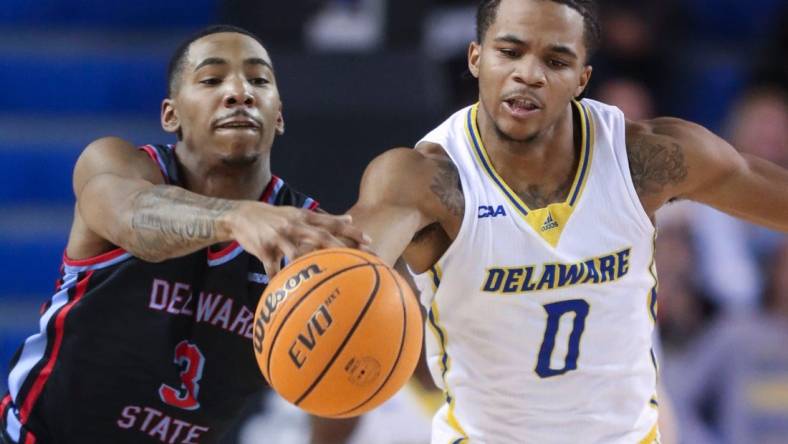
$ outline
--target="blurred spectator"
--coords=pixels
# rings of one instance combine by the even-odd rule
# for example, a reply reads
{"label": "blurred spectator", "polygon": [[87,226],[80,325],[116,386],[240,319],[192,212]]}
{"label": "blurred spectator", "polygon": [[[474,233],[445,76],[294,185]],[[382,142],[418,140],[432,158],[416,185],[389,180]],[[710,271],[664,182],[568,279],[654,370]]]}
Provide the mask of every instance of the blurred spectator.
{"label": "blurred spectator", "polygon": [[727,126],[726,135],[734,146],[742,152],[755,155],[771,161],[784,167],[788,167],[788,98],[785,91],[775,87],[762,87],[746,92],[733,106],[730,112]]}
{"label": "blurred spectator", "polygon": [[[758,266],[773,253],[775,247],[785,235],[744,222],[705,206],[696,206],[692,227],[699,251],[699,269],[708,292],[727,310],[748,310],[755,306],[762,287],[763,278]],[[726,132],[729,141],[742,152],[758,156],[788,168],[788,101],[783,91],[771,87],[747,92],[731,110]]]}
{"label": "blurred spectator", "polygon": [[386,0],[328,0],[324,2],[323,8],[306,23],[304,31],[308,48],[321,51],[360,52],[370,51],[380,48],[384,39],[384,25],[386,17]]}
{"label": "blurred spectator", "polygon": [[784,346],[788,334],[788,242],[783,242],[770,263],[769,283],[764,300],[764,309],[756,313],[722,318],[692,346],[683,361],[675,364],[670,374],[676,388],[673,393],[679,419],[683,422],[682,433],[685,442],[694,444],[717,443],[747,443],[770,444],[785,443],[788,435],[788,347]]}
{"label": "blurred spectator", "polygon": [[627,119],[634,120],[640,120],[653,118],[655,114],[655,107],[654,100],[651,93],[645,85],[633,79],[621,78],[608,80],[597,88],[597,92],[595,96],[601,101],[618,107],[623,111]]}
{"label": "blurred spectator", "polygon": [[652,105],[653,111],[663,115],[670,103],[671,91],[665,89],[672,84],[670,80],[672,63],[665,55],[670,43],[669,36],[661,28],[664,12],[660,2],[647,5],[639,3],[620,1],[609,1],[602,4],[602,27],[603,39],[600,49],[591,62],[595,69],[591,85],[591,94],[597,96],[602,93],[598,90],[610,80],[619,78],[634,79],[661,102]]}
{"label": "blurred spectator", "polygon": [[663,208],[658,214],[658,233],[655,256],[659,280],[658,295],[658,320],[663,357],[667,362],[674,356],[682,353],[687,345],[703,330],[714,311],[713,306],[699,289],[695,271],[696,253],[693,248],[691,225],[691,214],[695,205],[687,202],[680,202]]}
{"label": "blurred spectator", "polygon": [[454,112],[458,108],[464,107],[478,100],[478,83],[470,74],[467,63],[467,53],[470,42],[476,41],[476,23],[475,18],[478,1],[449,1],[435,1],[423,20],[423,30],[422,51],[429,59],[440,66],[442,75],[441,83],[445,84],[448,91],[445,108],[446,113]]}

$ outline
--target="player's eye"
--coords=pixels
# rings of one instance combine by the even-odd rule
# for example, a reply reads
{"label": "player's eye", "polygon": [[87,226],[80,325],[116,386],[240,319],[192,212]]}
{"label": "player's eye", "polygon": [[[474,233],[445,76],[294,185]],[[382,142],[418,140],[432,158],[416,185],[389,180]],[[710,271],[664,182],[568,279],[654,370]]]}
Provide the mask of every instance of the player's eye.
{"label": "player's eye", "polygon": [[212,86],[214,85],[218,85],[220,83],[220,79],[216,78],[205,78],[207,79],[200,80],[200,82],[199,83]]}
{"label": "player's eye", "polygon": [[513,58],[517,56],[517,51],[513,49],[509,48],[501,48],[500,47],[499,52],[506,57]]}
{"label": "player's eye", "polygon": [[249,80],[252,85],[259,86],[263,86],[269,84],[270,82],[268,79],[260,77],[256,77],[258,78],[253,78]]}
{"label": "player's eye", "polygon": [[552,68],[559,69],[565,68],[569,66],[568,64],[560,60],[554,59],[552,59],[548,61],[548,63]]}

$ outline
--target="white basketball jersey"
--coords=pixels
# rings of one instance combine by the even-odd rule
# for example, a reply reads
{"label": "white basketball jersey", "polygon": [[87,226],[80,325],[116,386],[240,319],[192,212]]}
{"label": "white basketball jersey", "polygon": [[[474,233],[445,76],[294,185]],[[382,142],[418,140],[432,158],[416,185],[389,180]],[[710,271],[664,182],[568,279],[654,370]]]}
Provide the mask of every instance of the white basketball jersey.
{"label": "white basketball jersey", "polygon": [[498,175],[485,149],[476,124],[477,105],[459,111],[422,140],[441,145],[458,168],[466,204],[463,219],[457,238],[431,270],[415,277],[428,313],[427,358],[435,383],[445,391],[446,402],[433,419],[432,444],[485,443],[497,444],[552,443],[651,443],[657,441],[656,362],[650,345],[656,309],[656,277],[653,260],[655,230],[639,201],[631,179],[625,144],[625,119],[619,109],[589,99],[574,103],[581,117],[582,141],[578,170],[566,201],[535,210],[526,206]]}

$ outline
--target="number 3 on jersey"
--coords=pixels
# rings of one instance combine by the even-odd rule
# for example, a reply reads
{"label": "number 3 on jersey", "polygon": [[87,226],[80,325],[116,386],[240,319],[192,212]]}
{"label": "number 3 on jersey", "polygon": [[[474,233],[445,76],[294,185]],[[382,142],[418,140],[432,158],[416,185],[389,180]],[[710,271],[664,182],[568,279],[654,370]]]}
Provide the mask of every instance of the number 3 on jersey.
{"label": "number 3 on jersey", "polygon": [[[535,371],[542,378],[547,378],[564,374],[569,371],[577,369],[577,361],[579,354],[579,342],[585,327],[585,321],[589,311],[589,306],[587,302],[581,299],[575,299],[543,305],[548,315],[543,341],[541,346]],[[562,317],[571,312],[575,314],[563,369],[551,369],[551,358],[555,345],[555,341],[559,328],[559,324]]]}
{"label": "number 3 on jersey", "polygon": [[201,406],[197,400],[199,389],[198,381],[201,379],[205,359],[197,346],[185,340],[176,345],[174,363],[183,369],[180,374],[181,386],[177,389],[163,383],[159,389],[159,394],[163,402],[172,406],[187,410],[196,410]]}

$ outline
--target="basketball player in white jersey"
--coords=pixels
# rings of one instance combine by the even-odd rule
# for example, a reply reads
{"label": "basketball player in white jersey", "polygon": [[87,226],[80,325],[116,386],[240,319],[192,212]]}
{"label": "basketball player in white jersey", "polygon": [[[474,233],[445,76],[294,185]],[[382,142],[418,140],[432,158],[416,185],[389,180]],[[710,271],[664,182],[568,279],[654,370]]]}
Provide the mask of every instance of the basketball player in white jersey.
{"label": "basketball player in white jersey", "polygon": [[457,112],[411,149],[392,149],[371,162],[362,181],[359,200],[350,211],[358,225],[373,238],[372,249],[391,265],[402,255],[420,283],[422,303],[428,311],[427,357],[435,382],[444,390],[446,402],[433,419],[432,443],[606,443],[657,443],[657,371],[651,341],[656,305],[656,274],[653,261],[655,210],[673,199],[692,199],[759,224],[788,232],[788,172],[766,161],[741,155],[723,140],[696,124],[672,118],[628,122],[618,109],[592,100],[578,100],[593,72],[587,61],[599,34],[591,0],[484,0],[478,10],[478,41],[469,44],[468,67],[479,82],[480,102]]}

